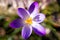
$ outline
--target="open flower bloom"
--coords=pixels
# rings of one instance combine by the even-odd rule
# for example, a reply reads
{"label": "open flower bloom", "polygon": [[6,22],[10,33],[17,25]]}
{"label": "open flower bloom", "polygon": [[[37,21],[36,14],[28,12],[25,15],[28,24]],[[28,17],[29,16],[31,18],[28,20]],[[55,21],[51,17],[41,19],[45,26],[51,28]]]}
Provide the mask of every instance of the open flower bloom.
{"label": "open flower bloom", "polygon": [[18,8],[18,13],[17,13],[20,18],[21,16],[20,20],[19,18],[11,22],[10,25],[12,28],[17,28],[22,27],[22,31],[21,34],[22,32],[22,37],[25,39],[29,37],[31,35],[32,31],[32,30],[38,35],[45,35],[46,33],[46,31],[44,27],[39,24],[39,23],[43,22],[44,18],[45,20],[45,15],[41,13],[38,13],[38,7],[39,9],[38,5],[39,6],[37,2],[33,2],[35,3],[32,3],[28,10],[22,8]]}

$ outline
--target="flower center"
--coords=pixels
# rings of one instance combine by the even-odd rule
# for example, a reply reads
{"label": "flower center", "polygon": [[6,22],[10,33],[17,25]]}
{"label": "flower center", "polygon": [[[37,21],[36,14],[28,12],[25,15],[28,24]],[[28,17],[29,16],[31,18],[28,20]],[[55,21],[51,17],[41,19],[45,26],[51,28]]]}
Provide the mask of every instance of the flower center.
{"label": "flower center", "polygon": [[25,23],[30,24],[31,26],[32,22],[32,18],[27,18],[29,19],[25,20]]}

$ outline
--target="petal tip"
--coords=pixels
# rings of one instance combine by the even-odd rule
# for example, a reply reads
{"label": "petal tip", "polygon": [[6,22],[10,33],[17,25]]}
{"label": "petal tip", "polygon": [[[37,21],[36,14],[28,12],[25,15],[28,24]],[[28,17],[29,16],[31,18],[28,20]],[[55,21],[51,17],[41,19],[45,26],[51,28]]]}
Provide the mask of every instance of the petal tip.
{"label": "petal tip", "polygon": [[42,32],[42,36],[45,36],[46,35],[46,31],[45,30],[43,34]]}
{"label": "petal tip", "polygon": [[38,2],[33,2],[35,3],[31,3],[38,6]]}
{"label": "petal tip", "polygon": [[11,22],[9,25],[10,28],[13,28]]}
{"label": "petal tip", "polygon": [[13,28],[19,28],[23,26],[23,24],[22,19],[18,18],[19,19],[16,19],[11,22],[10,22],[9,26]]}

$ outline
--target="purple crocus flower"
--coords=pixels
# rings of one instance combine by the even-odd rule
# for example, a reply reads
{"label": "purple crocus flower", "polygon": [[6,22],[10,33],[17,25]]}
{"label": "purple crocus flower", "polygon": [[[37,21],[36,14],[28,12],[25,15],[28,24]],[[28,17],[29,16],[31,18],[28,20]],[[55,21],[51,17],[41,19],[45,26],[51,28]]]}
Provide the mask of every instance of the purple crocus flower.
{"label": "purple crocus flower", "polygon": [[19,18],[11,22],[10,25],[12,28],[17,28],[22,27],[22,30],[21,34],[22,32],[22,36],[25,40],[26,39],[31,35],[32,31],[32,30],[38,35],[45,35],[46,33],[46,31],[44,27],[39,24],[39,23],[43,22],[44,18],[45,20],[45,15],[41,13],[38,13],[38,11],[39,7],[37,6],[39,6],[37,2],[33,2],[35,3],[32,3],[28,10],[22,8],[18,8],[18,13],[17,13],[19,17],[22,17],[20,18]]}

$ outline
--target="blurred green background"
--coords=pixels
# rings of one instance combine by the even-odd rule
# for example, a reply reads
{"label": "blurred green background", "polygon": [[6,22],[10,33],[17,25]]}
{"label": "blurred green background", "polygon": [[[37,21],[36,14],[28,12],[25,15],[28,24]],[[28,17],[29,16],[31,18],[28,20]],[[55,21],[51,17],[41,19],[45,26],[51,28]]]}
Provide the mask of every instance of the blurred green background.
{"label": "blurred green background", "polygon": [[[29,4],[31,4],[32,2],[37,1],[39,4],[40,5],[40,8],[39,10],[41,13],[44,13],[46,15],[46,18],[45,18],[44,22],[41,23],[41,25],[43,25],[46,28],[46,35],[45,36],[39,36],[35,34],[34,31],[31,35],[27,40],[60,40],[60,0],[19,0],[18,2],[17,0],[13,0],[13,1],[12,0],[0,0],[0,40],[23,40],[23,38],[21,37],[21,28],[18,28],[18,29],[12,29],[12,28],[10,28],[9,23],[14,20],[14,19],[19,18],[18,15],[16,14],[17,12],[16,11],[18,7],[22,7],[22,8],[25,8],[28,9]],[[21,3],[19,4],[19,3]],[[43,3],[45,3],[43,4]],[[40,4],[42,4],[40,5]],[[43,5],[41,6],[41,5]],[[30,3],[29,3],[30,2]]]}

